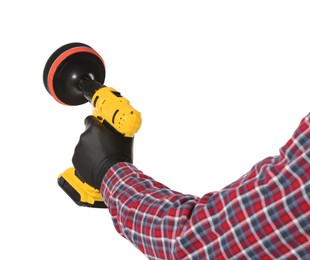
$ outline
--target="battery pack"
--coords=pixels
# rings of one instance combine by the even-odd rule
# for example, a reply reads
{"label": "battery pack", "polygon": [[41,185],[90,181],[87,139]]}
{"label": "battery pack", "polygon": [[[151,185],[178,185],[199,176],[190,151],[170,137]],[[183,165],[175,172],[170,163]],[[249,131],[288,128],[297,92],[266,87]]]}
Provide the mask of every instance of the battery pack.
{"label": "battery pack", "polygon": [[82,206],[97,208],[107,208],[106,204],[103,201],[100,191],[92,187],[78,178],[73,167],[66,170],[58,176],[58,184],[63,190],[77,205]]}

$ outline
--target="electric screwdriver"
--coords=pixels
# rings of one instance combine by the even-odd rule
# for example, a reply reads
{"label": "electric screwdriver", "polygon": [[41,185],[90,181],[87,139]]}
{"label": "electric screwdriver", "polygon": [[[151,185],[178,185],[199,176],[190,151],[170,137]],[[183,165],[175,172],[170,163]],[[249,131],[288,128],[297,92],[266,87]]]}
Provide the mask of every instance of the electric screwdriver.
{"label": "electric screwdriver", "polygon": [[[91,103],[93,109],[92,113],[101,123],[106,124],[126,137],[133,138],[138,131],[141,125],[141,113],[131,106],[130,102],[117,91],[113,88],[103,85],[105,77],[105,65],[101,56],[88,45],[76,42],[67,44],[57,49],[50,57],[47,61],[43,73],[43,79],[44,85],[49,94],[58,102],[62,104],[71,106],[83,104],[87,102]],[[84,206],[99,208],[106,208],[99,191],[81,180],[73,167],[70,167],[58,176],[58,184],[77,205]]]}

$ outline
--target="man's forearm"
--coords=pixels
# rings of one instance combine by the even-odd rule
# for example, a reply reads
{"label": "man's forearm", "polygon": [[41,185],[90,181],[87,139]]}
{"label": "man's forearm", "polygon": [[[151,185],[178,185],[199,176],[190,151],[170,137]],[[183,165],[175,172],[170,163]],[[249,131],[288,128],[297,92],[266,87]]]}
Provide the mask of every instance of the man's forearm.
{"label": "man's forearm", "polygon": [[106,203],[110,211],[116,230],[123,236],[133,243],[145,254],[150,258],[163,259],[172,259],[176,254],[176,238],[179,237],[188,225],[193,208],[197,205],[199,198],[195,196],[182,194],[174,191],[162,184],[145,175],[134,166],[128,163],[119,163],[110,169],[107,175],[104,179],[101,192]]}

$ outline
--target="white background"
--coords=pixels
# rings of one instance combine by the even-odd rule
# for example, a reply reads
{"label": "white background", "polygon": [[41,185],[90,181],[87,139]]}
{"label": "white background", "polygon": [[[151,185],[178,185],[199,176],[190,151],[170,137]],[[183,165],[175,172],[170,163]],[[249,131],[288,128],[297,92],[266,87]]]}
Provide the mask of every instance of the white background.
{"label": "white background", "polygon": [[146,259],[139,251],[115,231],[108,211],[79,207],[74,204],[57,185],[57,175],[71,165],[73,150],[84,128],[83,119],[92,112],[89,104],[76,107],[68,107],[58,104],[45,90],[42,79],[43,69],[46,61],[53,51],[64,44],[79,41],[92,46],[105,60],[107,74],[105,84],[114,87],[130,100],[132,105],[142,112],[143,124],[135,139],[135,165],[147,174],[175,190],[200,196],[224,187],[245,173],[258,161],[268,156],[277,154],[280,147],[285,144],[301,120],[310,111],[310,5],[308,1],[90,1],[31,1],[2,1],[0,8],[1,39],[0,43],[1,93],[1,170],[0,259]]}

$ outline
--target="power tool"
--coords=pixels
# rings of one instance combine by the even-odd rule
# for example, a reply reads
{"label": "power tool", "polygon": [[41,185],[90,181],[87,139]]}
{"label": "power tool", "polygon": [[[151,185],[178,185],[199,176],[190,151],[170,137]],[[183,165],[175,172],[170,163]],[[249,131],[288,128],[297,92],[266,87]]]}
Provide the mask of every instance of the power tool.
{"label": "power tool", "polygon": [[[130,102],[125,98],[116,90],[103,84],[105,79],[105,65],[101,56],[92,48],[85,44],[77,42],[72,42],[59,48],[49,57],[44,68],[43,75],[43,79],[44,85],[47,91],[55,100],[61,104],[71,106],[80,105],[90,101],[93,108],[92,114],[102,123],[112,127],[117,131],[126,137],[133,138],[141,126],[141,113],[131,106]],[[98,208],[106,208],[99,191],[81,180],[73,167],[70,167],[58,176],[58,184],[77,205]]]}

